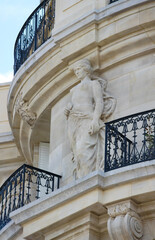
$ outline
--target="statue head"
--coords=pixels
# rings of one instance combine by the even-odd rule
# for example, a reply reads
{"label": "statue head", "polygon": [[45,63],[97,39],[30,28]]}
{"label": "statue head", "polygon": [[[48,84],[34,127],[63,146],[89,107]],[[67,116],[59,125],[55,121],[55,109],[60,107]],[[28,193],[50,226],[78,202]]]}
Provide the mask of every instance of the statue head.
{"label": "statue head", "polygon": [[91,75],[93,71],[89,60],[85,59],[84,59],[77,61],[74,65],[74,69],[73,67],[76,76],[80,79],[80,80],[85,78],[87,76],[91,77]]}

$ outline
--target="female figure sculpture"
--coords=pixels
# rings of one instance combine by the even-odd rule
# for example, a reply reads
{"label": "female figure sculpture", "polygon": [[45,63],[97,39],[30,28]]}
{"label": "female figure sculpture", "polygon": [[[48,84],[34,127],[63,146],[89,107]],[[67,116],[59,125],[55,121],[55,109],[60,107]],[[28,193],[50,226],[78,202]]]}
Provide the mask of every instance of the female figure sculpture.
{"label": "female figure sculpture", "polygon": [[71,90],[71,101],[65,110],[65,114],[67,118],[68,122],[68,132],[71,148],[73,152],[73,159],[76,165],[76,177],[78,178],[82,177],[91,172],[99,168],[103,164],[104,152],[104,121],[114,110],[116,103],[115,99],[109,96],[106,92],[107,85],[107,81],[101,78],[93,76],[93,71],[91,65],[89,61],[85,59],[79,61],[75,64],[74,71],[77,77],[81,82]]}

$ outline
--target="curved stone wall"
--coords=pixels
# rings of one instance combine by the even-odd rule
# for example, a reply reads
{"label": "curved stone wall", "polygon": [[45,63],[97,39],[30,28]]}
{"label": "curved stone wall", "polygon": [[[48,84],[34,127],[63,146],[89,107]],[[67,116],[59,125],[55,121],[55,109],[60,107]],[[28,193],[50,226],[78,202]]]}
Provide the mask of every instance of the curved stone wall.
{"label": "curved stone wall", "polygon": [[[33,153],[34,145],[40,142],[50,142],[50,156],[49,169],[54,172],[63,175],[64,183],[69,182],[72,178],[72,171],[67,167],[71,165],[71,156],[66,128],[67,123],[64,114],[64,109],[70,98],[69,90],[78,83],[76,78],[72,70],[72,65],[78,60],[84,58],[89,59],[96,73],[108,81],[108,90],[117,100],[117,105],[114,113],[108,120],[108,121],[134,113],[154,108],[155,100],[155,88],[154,69],[155,59],[154,55],[155,43],[155,33],[154,29],[155,17],[154,13],[155,9],[155,5],[154,1],[139,0],[128,0],[118,2],[96,10],[90,11],[74,21],[66,24],[60,30],[57,23],[56,25],[53,37],[43,45],[24,63],[15,76],[11,86],[8,101],[8,106],[9,118],[13,133],[19,148],[28,163],[33,163]],[[18,106],[18,101],[20,95],[23,102],[22,106]],[[23,115],[16,110],[20,108]]]}

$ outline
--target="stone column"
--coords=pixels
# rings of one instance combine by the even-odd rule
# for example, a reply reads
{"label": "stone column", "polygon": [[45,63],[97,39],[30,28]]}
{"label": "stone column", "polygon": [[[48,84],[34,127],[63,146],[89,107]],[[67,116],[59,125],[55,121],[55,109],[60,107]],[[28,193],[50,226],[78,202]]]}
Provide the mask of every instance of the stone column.
{"label": "stone column", "polygon": [[139,216],[136,212],[137,212],[137,208],[136,204],[132,201],[129,200],[129,201],[122,202],[117,204],[108,206],[108,214],[110,217],[108,221],[108,229],[109,235],[111,240],[141,240],[143,236],[143,228],[141,220]]}

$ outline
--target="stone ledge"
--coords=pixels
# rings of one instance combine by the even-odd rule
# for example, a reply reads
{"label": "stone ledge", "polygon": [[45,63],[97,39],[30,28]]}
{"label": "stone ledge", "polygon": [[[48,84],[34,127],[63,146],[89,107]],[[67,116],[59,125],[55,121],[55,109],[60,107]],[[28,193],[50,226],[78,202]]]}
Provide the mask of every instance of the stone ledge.
{"label": "stone ledge", "polygon": [[3,143],[10,142],[14,141],[14,138],[12,132],[3,132],[5,133],[0,133],[0,143]]}
{"label": "stone ledge", "polygon": [[[84,195],[93,190],[98,188],[104,191],[107,189],[112,189],[112,188],[128,184],[136,180],[137,182],[153,176],[155,176],[153,169],[155,166],[155,160],[148,162],[139,164],[139,169],[137,165],[134,170],[134,166],[129,166],[125,168],[121,171],[121,169],[117,170],[111,171],[111,173],[105,173],[100,170],[92,173],[81,179],[77,180],[70,184],[61,188],[53,193],[52,193],[21,208],[13,212],[10,216],[14,220],[16,224],[20,224],[25,222],[39,215],[47,212],[50,210],[54,209],[63,204],[69,201]],[[105,198],[101,200],[105,204],[111,204],[107,202]],[[122,196],[120,196],[120,200],[122,201]],[[113,202],[112,198],[110,202]],[[128,198],[128,196],[125,197]]]}
{"label": "stone ledge", "polygon": [[[73,34],[80,29],[85,26],[85,28],[89,25],[93,23],[100,22],[98,21],[104,20],[108,17],[112,17],[112,16],[121,12],[129,9],[135,7],[140,4],[144,4],[148,2],[148,0],[125,0],[123,1],[119,1],[112,4],[110,4],[103,8],[99,10],[95,9],[92,11],[91,11],[77,19],[72,21],[71,23],[66,25],[61,28],[55,29],[54,27],[53,31],[53,35],[55,42],[56,42],[62,39],[63,38]],[[153,0],[149,1],[151,2],[152,1],[153,3]]]}
{"label": "stone ledge", "polygon": [[11,237],[14,237],[21,229],[21,227],[20,226],[15,224],[13,220],[9,222],[5,227],[0,230],[0,240],[8,240],[13,238]]}
{"label": "stone ledge", "polygon": [[4,86],[10,86],[11,84],[11,82],[3,82],[5,83],[0,83],[0,87],[4,87],[2,86],[6,87]]}

